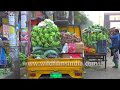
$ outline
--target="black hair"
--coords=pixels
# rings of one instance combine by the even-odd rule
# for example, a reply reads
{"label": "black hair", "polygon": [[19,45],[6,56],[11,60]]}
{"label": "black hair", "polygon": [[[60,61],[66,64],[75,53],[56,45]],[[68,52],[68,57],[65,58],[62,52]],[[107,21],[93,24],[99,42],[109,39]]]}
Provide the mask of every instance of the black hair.
{"label": "black hair", "polygon": [[117,29],[114,30],[116,31],[114,32],[119,33],[119,30]]}

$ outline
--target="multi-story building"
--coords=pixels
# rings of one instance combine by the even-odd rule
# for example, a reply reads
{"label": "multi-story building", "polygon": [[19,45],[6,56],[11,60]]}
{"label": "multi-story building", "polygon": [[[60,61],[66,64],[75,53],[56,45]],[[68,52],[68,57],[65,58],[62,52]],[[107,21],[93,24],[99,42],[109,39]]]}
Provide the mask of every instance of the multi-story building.
{"label": "multi-story building", "polygon": [[119,29],[120,29],[120,11],[118,12],[116,12],[104,13],[104,26],[108,27],[109,28],[115,27]]}

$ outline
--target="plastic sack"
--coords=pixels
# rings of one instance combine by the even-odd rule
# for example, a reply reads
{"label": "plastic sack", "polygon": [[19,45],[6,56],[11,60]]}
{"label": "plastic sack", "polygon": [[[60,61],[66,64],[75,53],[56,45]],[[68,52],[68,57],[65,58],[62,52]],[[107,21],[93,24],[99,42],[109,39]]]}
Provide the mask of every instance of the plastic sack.
{"label": "plastic sack", "polygon": [[68,46],[68,53],[76,53],[76,44],[74,43],[69,43]]}
{"label": "plastic sack", "polygon": [[63,45],[62,53],[68,53],[68,44],[66,42],[64,46]]}
{"label": "plastic sack", "polygon": [[4,48],[1,48],[0,59],[0,65],[6,65],[7,63],[7,59],[6,55],[5,50]]}
{"label": "plastic sack", "polygon": [[69,54],[70,58],[81,58],[82,57],[81,54]]}

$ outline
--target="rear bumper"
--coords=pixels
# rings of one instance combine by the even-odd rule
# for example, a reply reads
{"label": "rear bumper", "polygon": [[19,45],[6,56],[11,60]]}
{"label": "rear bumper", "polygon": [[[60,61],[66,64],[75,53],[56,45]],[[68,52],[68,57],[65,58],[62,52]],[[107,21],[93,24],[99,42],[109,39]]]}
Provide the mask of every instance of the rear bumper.
{"label": "rear bumper", "polygon": [[[53,79],[55,78],[50,78],[50,75],[48,74],[46,75],[41,75],[41,77],[37,78],[29,77],[29,79]],[[63,78],[56,78],[59,79],[83,79],[83,77],[79,78],[74,78],[67,74],[65,74],[61,77]]]}

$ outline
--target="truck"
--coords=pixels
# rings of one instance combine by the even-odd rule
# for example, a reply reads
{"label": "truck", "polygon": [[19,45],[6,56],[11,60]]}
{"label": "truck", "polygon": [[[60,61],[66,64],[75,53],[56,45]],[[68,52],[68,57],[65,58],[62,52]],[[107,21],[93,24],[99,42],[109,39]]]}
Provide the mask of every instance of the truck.
{"label": "truck", "polygon": [[[84,77],[83,78],[84,68],[84,49],[83,49],[82,53],[78,53],[82,56],[79,58],[72,58],[62,57],[62,56],[66,54],[62,54],[61,52],[61,56],[60,58],[54,58],[36,59],[33,58],[32,55],[28,57],[27,64],[27,70],[28,78],[31,79],[44,79],[42,78],[46,79],[47,78],[52,79],[61,78],[59,79],[66,78],[74,78],[83,79]],[[60,30],[62,31],[66,31],[67,29],[67,31],[76,33],[77,36],[82,38],[81,34],[82,34],[81,30],[79,25],[71,25],[67,24],[69,25],[64,25],[60,26],[58,25]],[[84,44],[83,47],[84,48]]]}

